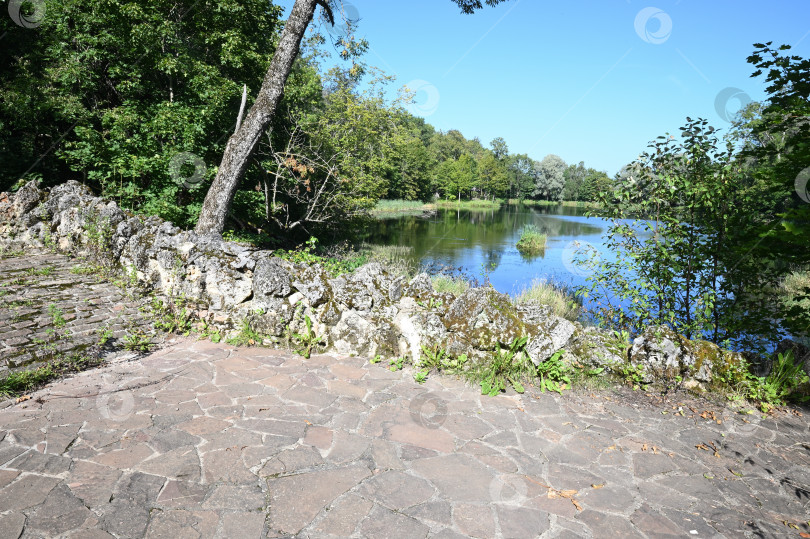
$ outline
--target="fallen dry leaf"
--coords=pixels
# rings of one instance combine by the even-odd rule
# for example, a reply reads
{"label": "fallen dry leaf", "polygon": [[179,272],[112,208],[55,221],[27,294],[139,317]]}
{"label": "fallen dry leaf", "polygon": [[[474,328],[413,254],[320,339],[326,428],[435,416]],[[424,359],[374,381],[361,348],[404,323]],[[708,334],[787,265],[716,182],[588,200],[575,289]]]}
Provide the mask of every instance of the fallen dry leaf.
{"label": "fallen dry leaf", "polygon": [[24,402],[31,399],[32,398],[28,395],[23,395],[25,396],[18,397],[15,401],[16,404],[18,404],[22,402]]}

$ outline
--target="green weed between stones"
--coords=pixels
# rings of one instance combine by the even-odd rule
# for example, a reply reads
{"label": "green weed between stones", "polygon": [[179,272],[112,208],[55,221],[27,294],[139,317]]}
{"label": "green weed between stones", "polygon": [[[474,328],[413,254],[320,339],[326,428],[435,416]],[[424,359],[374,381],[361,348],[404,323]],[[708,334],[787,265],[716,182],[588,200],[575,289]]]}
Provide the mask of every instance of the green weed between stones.
{"label": "green weed between stones", "polygon": [[26,273],[31,276],[49,276],[53,274],[55,270],[55,267],[51,265],[52,266],[46,266],[39,268],[29,268]]}
{"label": "green weed between stones", "polygon": [[727,400],[734,402],[747,401],[758,404],[761,411],[765,413],[775,406],[781,406],[791,402],[805,402],[810,401],[810,380],[803,370],[800,362],[796,361],[790,351],[784,354],[778,354],[771,371],[767,377],[758,377],[751,373],[750,366],[742,362],[734,366],[718,376],[719,387],[725,391]]}
{"label": "green weed between stones", "polygon": [[296,347],[295,352],[306,358],[310,357],[312,350],[324,344],[324,340],[315,334],[312,321],[307,314],[304,318],[305,326],[303,333],[293,333],[292,337],[297,346]]}
{"label": "green weed between stones", "polygon": [[40,387],[51,381],[71,373],[82,371],[100,364],[101,360],[78,354],[74,354],[65,358],[53,361],[42,367],[32,370],[13,372],[4,378],[0,379],[0,396],[7,398],[17,397]]}
{"label": "green weed between stones", "polygon": [[249,320],[246,319],[242,321],[238,334],[233,337],[226,340],[227,343],[234,346],[251,346],[263,343],[263,335],[251,328]]}
{"label": "green weed between stones", "polygon": [[191,314],[187,307],[183,305],[184,301],[182,298],[172,298],[164,302],[162,299],[154,297],[151,301],[148,308],[150,312],[155,328],[166,332],[182,334],[188,336],[192,330]]}
{"label": "green weed between stones", "polygon": [[561,359],[565,350],[559,350],[549,358],[537,366],[537,374],[540,380],[538,385],[542,393],[547,390],[557,392],[561,394],[564,388],[571,386],[571,380],[572,368]]}
{"label": "green weed between stones", "polygon": [[389,370],[393,372],[398,371],[404,368],[405,357],[398,357],[396,358],[391,358],[389,362]]}
{"label": "green weed between stones", "polygon": [[53,303],[48,306],[48,312],[52,319],[52,324],[57,328],[65,327],[66,323],[63,311],[54,304]]}
{"label": "green weed between stones", "polygon": [[148,352],[152,346],[151,338],[147,335],[140,332],[127,334],[123,338],[123,345],[126,350],[138,352]]}
{"label": "green weed between stones", "polygon": [[498,346],[491,361],[471,371],[468,375],[480,384],[482,394],[494,396],[506,389],[509,383],[517,392],[522,394],[525,390],[520,380],[536,374],[534,366],[525,350],[528,340],[526,336],[515,339],[506,350]]}

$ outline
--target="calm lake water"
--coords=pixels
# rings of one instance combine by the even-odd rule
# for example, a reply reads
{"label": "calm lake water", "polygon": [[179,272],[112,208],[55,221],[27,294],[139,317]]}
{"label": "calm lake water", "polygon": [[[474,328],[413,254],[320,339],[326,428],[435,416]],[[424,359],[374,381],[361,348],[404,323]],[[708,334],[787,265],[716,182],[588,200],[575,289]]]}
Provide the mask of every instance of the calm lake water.
{"label": "calm lake water", "polygon": [[[369,241],[389,245],[412,246],[414,258],[423,264],[450,267],[483,281],[486,271],[492,285],[500,292],[513,294],[530,285],[534,278],[547,278],[577,286],[585,283],[590,270],[574,261],[575,251],[583,249],[595,249],[604,260],[612,256],[604,247],[602,235],[609,223],[604,219],[584,216],[586,209],[560,206],[546,207],[530,207],[519,205],[504,205],[498,210],[472,211],[439,210],[434,216],[404,216],[378,220],[370,232]],[[515,246],[526,224],[533,224],[548,236],[546,251],[535,257],[524,257]]]}

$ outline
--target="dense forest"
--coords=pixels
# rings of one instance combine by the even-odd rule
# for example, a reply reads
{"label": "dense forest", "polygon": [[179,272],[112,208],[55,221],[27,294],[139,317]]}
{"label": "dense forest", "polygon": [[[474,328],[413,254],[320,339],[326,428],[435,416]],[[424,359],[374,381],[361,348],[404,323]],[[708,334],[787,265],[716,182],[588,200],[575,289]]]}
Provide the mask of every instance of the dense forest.
{"label": "dense forest", "polygon": [[[129,3],[73,1],[47,4],[48,15],[35,30],[21,27],[8,18],[0,18],[6,51],[0,63],[0,161],[0,189],[5,190],[35,177],[48,186],[75,178],[134,212],[159,215],[185,227],[193,227],[229,136],[234,132],[244,86],[249,101],[261,84],[282,27],[280,8],[261,2],[212,2],[209,10],[191,9],[193,2]],[[285,87],[282,106],[241,183],[228,224],[232,228],[277,233],[324,234],[347,219],[363,215],[381,198],[410,200],[496,198],[591,201],[609,185],[608,175],[581,164],[568,165],[554,154],[537,161],[525,154],[510,154],[507,142],[499,136],[487,145],[456,130],[440,131],[406,110],[415,95],[407,88],[396,89],[394,79],[363,62],[369,44],[352,32],[323,32],[324,25],[312,25]]]}

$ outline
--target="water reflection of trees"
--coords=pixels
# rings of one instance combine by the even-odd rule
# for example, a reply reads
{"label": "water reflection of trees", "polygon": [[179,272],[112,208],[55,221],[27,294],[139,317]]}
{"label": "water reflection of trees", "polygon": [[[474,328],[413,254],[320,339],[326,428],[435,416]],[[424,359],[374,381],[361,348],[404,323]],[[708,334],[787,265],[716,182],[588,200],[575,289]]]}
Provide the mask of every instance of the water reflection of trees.
{"label": "water reflection of trees", "polygon": [[577,208],[553,207],[539,209],[514,206],[505,206],[498,210],[473,211],[469,210],[439,210],[436,214],[426,218],[421,216],[406,216],[399,219],[390,219],[374,222],[367,231],[366,241],[391,245],[408,245],[413,247],[413,257],[422,260],[429,252],[434,260],[446,260],[449,265],[455,262],[465,249],[480,248],[486,265],[491,269],[499,265],[504,251],[504,244],[512,237],[517,238],[525,224],[533,224],[550,238],[561,236],[590,236],[600,234],[603,228],[582,219],[568,221],[557,216],[582,216],[582,210]]}

